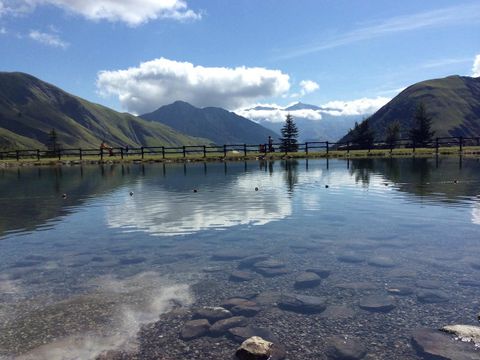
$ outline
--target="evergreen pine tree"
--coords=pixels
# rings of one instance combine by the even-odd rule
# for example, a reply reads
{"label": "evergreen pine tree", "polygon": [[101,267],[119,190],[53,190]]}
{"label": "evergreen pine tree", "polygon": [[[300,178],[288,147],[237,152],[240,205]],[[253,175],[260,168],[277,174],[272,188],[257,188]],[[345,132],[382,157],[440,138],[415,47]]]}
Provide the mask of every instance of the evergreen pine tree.
{"label": "evergreen pine tree", "polygon": [[435,132],[431,130],[432,118],[428,115],[425,107],[423,103],[420,103],[417,107],[414,117],[414,122],[412,127],[410,130],[410,139],[414,142],[416,146],[424,146],[432,141],[433,136]]}
{"label": "evergreen pine tree", "polygon": [[286,117],[285,123],[281,130],[282,138],[279,139],[281,143],[280,150],[284,152],[294,152],[298,151],[298,145],[297,140],[298,134],[298,130],[293,120],[293,116],[289,114]]}
{"label": "evergreen pine tree", "polygon": [[386,143],[388,147],[393,148],[397,142],[400,138],[400,124],[398,121],[394,121],[387,126],[386,130],[385,143]]}
{"label": "evergreen pine tree", "polygon": [[357,145],[361,149],[369,149],[373,146],[374,140],[374,131],[370,128],[368,119],[364,119],[359,125],[356,121],[354,129],[350,131],[352,142]]}

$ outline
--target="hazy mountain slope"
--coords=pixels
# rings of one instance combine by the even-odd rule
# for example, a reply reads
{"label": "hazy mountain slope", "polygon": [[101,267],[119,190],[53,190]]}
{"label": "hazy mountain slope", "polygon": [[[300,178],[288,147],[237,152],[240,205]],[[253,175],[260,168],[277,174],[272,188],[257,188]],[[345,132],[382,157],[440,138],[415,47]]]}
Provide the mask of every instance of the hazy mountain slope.
{"label": "hazy mountain slope", "polygon": [[145,114],[140,116],[141,118],[156,122],[160,122],[169,126],[180,132],[193,136],[203,137],[210,139],[217,144],[232,144],[239,143],[256,144],[265,143],[270,135],[275,139],[280,136],[276,133],[256,123],[229,111],[220,108],[210,107],[200,109],[193,106],[188,103],[180,101],[177,101],[169,105],[163,106],[151,113]]}
{"label": "hazy mountain slope", "polygon": [[120,113],[106,107],[92,103],[64,91],[59,88],[24,73],[12,73],[0,72],[0,147],[43,147],[47,141],[49,132],[53,129],[57,132],[59,142],[65,147],[92,147],[97,148],[102,141],[106,141],[111,146],[122,146],[127,144],[131,146],[152,146],[205,143],[206,140],[193,138],[179,133],[168,127],[161,124],[155,124],[126,113]]}

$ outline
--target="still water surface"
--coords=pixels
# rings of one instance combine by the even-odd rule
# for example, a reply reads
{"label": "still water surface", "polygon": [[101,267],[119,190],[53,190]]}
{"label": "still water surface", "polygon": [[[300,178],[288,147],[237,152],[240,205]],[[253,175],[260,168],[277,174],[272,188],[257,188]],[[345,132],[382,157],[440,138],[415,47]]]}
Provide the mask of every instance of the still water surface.
{"label": "still water surface", "polygon": [[[421,359],[410,342],[411,330],[421,326],[438,327],[451,323],[473,324],[480,307],[480,288],[471,285],[480,278],[480,162],[475,159],[436,159],[313,160],[254,162],[81,166],[50,168],[0,169],[0,358],[39,359],[93,359],[104,349],[123,348],[139,352],[139,331],[142,325],[154,323],[160,315],[178,307],[217,306],[227,297],[263,294],[294,293],[324,297],[327,307],[325,313],[305,315],[277,309],[274,301],[262,303],[262,311],[248,321],[252,324],[270,329],[285,346],[290,359],[323,359],[330,335],[356,336],[367,346],[369,359],[398,358]],[[251,269],[253,279],[238,284],[229,277],[241,258],[263,253],[283,264],[284,273],[271,277]],[[210,341],[235,350],[236,344],[225,338],[206,338],[191,341],[187,347],[182,340],[172,340],[164,352],[187,358],[217,358],[204,349]],[[315,286],[299,289],[294,287],[296,276],[308,268],[327,269],[331,274]],[[363,298],[371,295],[390,296],[394,307],[385,312],[368,310],[360,306]],[[403,288],[406,295],[388,291],[394,288]],[[238,259],[221,259],[224,255],[238,254]],[[178,338],[178,329],[170,334],[156,335]],[[141,349],[143,358],[149,358],[149,349]]]}

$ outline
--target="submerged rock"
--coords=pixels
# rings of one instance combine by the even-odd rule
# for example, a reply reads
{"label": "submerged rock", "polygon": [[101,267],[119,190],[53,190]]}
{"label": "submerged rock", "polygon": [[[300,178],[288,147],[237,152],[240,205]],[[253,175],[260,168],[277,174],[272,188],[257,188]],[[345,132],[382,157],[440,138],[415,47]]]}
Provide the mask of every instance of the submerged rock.
{"label": "submerged rock", "polygon": [[379,312],[388,312],[394,309],[395,305],[394,300],[391,296],[381,295],[373,295],[362,298],[359,303],[360,308],[370,311]]}
{"label": "submerged rock", "polygon": [[417,292],[417,300],[422,303],[439,303],[446,302],[450,301],[448,296],[445,292],[438,290],[421,290]]}
{"label": "submerged rock", "polygon": [[253,307],[257,306],[257,303],[247,299],[243,298],[231,298],[226,300],[222,303],[222,307],[227,308],[225,309],[230,309],[237,306],[248,307]]}
{"label": "submerged rock", "polygon": [[448,333],[453,334],[458,337],[461,341],[468,342],[472,342],[479,346],[480,346],[480,327],[476,326],[468,325],[449,325],[441,328],[440,330]]}
{"label": "submerged rock", "polygon": [[415,330],[412,335],[412,341],[418,352],[425,355],[440,359],[449,360],[480,360],[480,353],[472,343],[467,343],[459,341],[455,341],[452,336],[433,329],[421,328]]}
{"label": "submerged rock", "polygon": [[366,350],[362,343],[361,339],[355,337],[345,336],[335,336],[328,339],[327,355],[330,359],[341,360],[358,360],[364,358],[366,354]]}
{"label": "submerged rock", "polygon": [[307,314],[319,313],[323,312],[326,308],[325,299],[321,297],[304,295],[290,294],[288,295],[283,295],[279,301],[278,306],[280,309],[290,311]]}
{"label": "submerged rock", "polygon": [[249,254],[242,254],[241,251],[237,250],[223,250],[225,251],[220,251],[212,255],[211,260],[216,261],[220,261],[237,260],[242,259],[248,257]]}
{"label": "submerged rock", "polygon": [[296,276],[294,287],[298,289],[302,289],[314,287],[320,284],[321,280],[321,277],[316,274],[312,272],[303,272]]}
{"label": "submerged rock", "polygon": [[403,296],[412,295],[414,292],[414,290],[410,287],[403,285],[391,285],[386,288],[387,292],[393,295],[398,295]]}
{"label": "submerged rock", "polygon": [[199,319],[193,320],[187,322],[182,330],[180,335],[183,340],[191,340],[205,335],[209,332],[210,326],[210,322],[206,319]]}
{"label": "submerged rock", "polygon": [[286,354],[283,349],[275,345],[271,342],[267,341],[262,338],[258,336],[254,336],[249,338],[243,342],[236,352],[236,357],[240,360],[279,360],[284,359]]}
{"label": "submerged rock", "polygon": [[242,271],[238,271],[238,270],[232,272],[229,278],[230,281],[238,282],[249,281],[253,280],[255,277],[255,275],[250,272]]}
{"label": "submerged rock", "polygon": [[390,258],[382,256],[378,256],[368,259],[367,264],[373,266],[377,267],[388,268],[396,266],[396,263]]}
{"label": "submerged rock", "polygon": [[228,329],[236,327],[241,327],[247,325],[247,319],[243,316],[235,316],[233,317],[217,321],[210,328],[210,333],[215,336],[217,336],[221,335],[227,331]]}
{"label": "submerged rock", "polygon": [[355,313],[353,309],[348,306],[344,305],[329,305],[331,306],[327,306],[326,311],[322,312],[321,317],[332,319],[337,319],[350,318],[355,316]]}
{"label": "submerged rock", "polygon": [[289,273],[290,272],[288,269],[284,268],[256,268],[256,271],[262,275],[266,277],[272,277],[284,275]]}
{"label": "submerged rock", "polygon": [[269,255],[263,254],[258,254],[260,255],[255,255],[247,257],[243,259],[239,262],[238,267],[239,269],[252,267],[255,264],[261,261],[264,261],[269,259]]}
{"label": "submerged rock", "polygon": [[331,270],[323,268],[309,268],[304,271],[309,272],[311,272],[316,274],[322,278],[323,279],[327,278],[331,273]]}
{"label": "submerged rock", "polygon": [[204,307],[195,311],[192,317],[194,319],[207,319],[208,321],[213,323],[219,320],[221,320],[227,318],[232,317],[232,313],[228,310],[222,307]]}

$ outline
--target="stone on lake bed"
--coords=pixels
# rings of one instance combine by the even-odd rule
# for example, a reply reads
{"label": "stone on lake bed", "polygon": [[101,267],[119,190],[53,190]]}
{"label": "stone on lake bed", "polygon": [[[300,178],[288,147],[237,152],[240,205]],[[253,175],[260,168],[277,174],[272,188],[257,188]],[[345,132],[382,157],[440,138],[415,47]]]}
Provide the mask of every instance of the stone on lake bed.
{"label": "stone on lake bed", "polygon": [[254,265],[254,267],[259,268],[280,268],[285,267],[285,264],[282,262],[278,260],[272,259],[267,259],[269,260],[265,260],[257,262]]}
{"label": "stone on lake bed", "polygon": [[312,272],[316,274],[322,278],[323,279],[327,278],[331,273],[331,270],[322,268],[309,268],[304,271],[308,272]]}
{"label": "stone on lake bed", "polygon": [[371,258],[367,260],[367,264],[372,266],[379,267],[388,268],[396,266],[396,264],[391,258],[382,256],[377,256]]}
{"label": "stone on lake bed", "polygon": [[213,323],[219,320],[225,319],[233,316],[231,312],[228,310],[222,307],[202,307],[204,308],[197,309],[194,313],[192,317],[194,319],[206,319]]}
{"label": "stone on lake bed", "polygon": [[214,336],[219,336],[225,333],[228,329],[236,327],[242,327],[247,325],[247,319],[243,316],[236,316],[221,320],[220,320],[214,323],[210,328],[210,333]]}
{"label": "stone on lake bed", "polygon": [[257,262],[268,260],[270,256],[265,254],[258,254],[260,255],[255,255],[244,258],[238,263],[238,268],[246,268],[254,266],[254,264],[259,263]]}
{"label": "stone on lake bed", "polygon": [[403,285],[390,285],[386,287],[387,292],[393,295],[397,295],[402,296],[412,295],[414,292],[414,291],[411,287]]}
{"label": "stone on lake bed", "polygon": [[209,332],[210,326],[210,322],[206,319],[199,319],[193,320],[187,322],[181,332],[180,337],[184,340],[191,340],[205,335]]}
{"label": "stone on lake bed", "polygon": [[412,335],[412,341],[419,353],[438,359],[455,360],[480,360],[480,353],[474,344],[468,342],[456,341],[449,335],[438,330],[425,328],[415,329]]}
{"label": "stone on lake bed", "polygon": [[302,272],[296,277],[294,287],[298,289],[302,289],[314,287],[320,284],[321,280],[321,277],[316,274],[312,272]]}
{"label": "stone on lake bed", "polygon": [[395,307],[394,299],[390,296],[384,295],[370,295],[360,299],[359,306],[362,309],[374,312],[388,312],[394,309]]}
{"label": "stone on lake bed", "polygon": [[280,347],[258,336],[254,336],[245,340],[237,350],[236,355],[237,359],[242,360],[279,360],[284,359],[286,355],[284,350]]}
{"label": "stone on lake bed", "polygon": [[419,290],[417,293],[417,300],[422,303],[439,303],[448,302],[449,300],[449,296],[445,292],[438,290]]}
{"label": "stone on lake bed", "polygon": [[440,330],[444,332],[449,333],[454,335],[464,342],[472,342],[479,347],[480,343],[480,326],[464,325],[448,325],[441,328]]}
{"label": "stone on lake bed", "polygon": [[329,359],[342,360],[359,360],[365,357],[366,353],[366,350],[362,342],[359,338],[347,336],[342,336],[338,335],[329,338],[327,344],[327,355]]}
{"label": "stone on lake bed", "polygon": [[322,311],[321,317],[326,318],[333,319],[337,319],[350,318],[355,316],[355,314],[354,310],[350,307],[346,305],[329,305],[323,313]]}
{"label": "stone on lake bed", "polygon": [[248,307],[253,307],[257,306],[257,303],[247,299],[243,298],[231,298],[226,300],[221,304],[225,309],[230,309],[237,306]]}
{"label": "stone on lake bed", "polygon": [[299,313],[308,314],[319,313],[323,312],[326,308],[325,299],[322,297],[305,295],[291,294],[284,294],[280,299],[278,306],[280,309]]}
{"label": "stone on lake bed", "polygon": [[229,278],[230,281],[238,282],[249,281],[253,280],[255,277],[255,275],[253,273],[244,271],[239,271],[237,270],[232,272]]}
{"label": "stone on lake bed", "polygon": [[230,309],[232,313],[233,314],[237,316],[253,317],[254,316],[259,312],[260,312],[261,308],[257,306],[248,306],[238,305],[236,306],[235,306]]}

